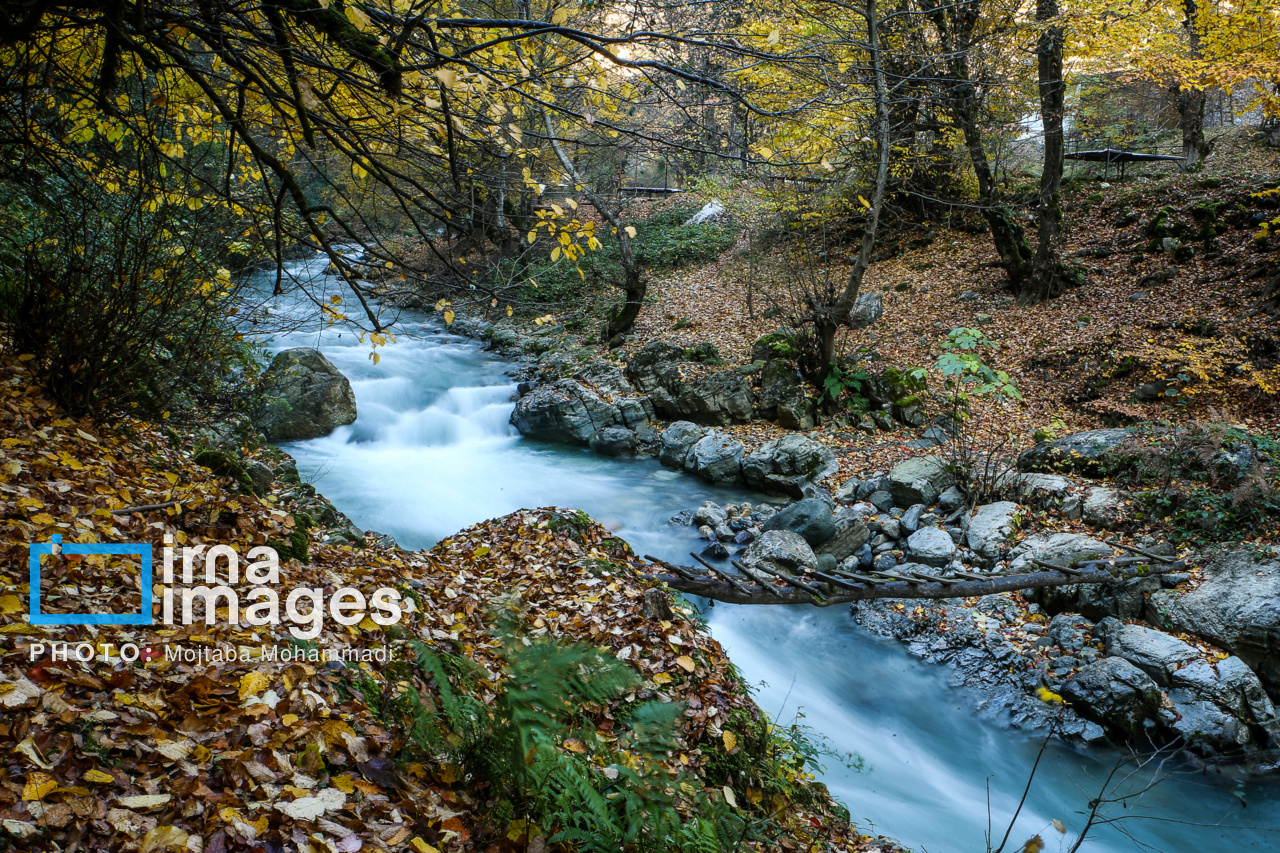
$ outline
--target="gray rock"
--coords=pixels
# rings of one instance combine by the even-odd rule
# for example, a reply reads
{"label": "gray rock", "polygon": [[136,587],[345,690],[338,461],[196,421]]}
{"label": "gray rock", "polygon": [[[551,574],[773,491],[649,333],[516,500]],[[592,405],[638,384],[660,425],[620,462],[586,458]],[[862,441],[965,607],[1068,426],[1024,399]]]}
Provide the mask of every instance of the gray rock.
{"label": "gray rock", "polygon": [[945,511],[952,512],[966,504],[966,498],[963,492],[955,486],[950,486],[941,493],[938,500],[939,506]]}
{"label": "gray rock", "polygon": [[851,502],[856,500],[857,491],[862,482],[856,478],[852,478],[847,480],[833,492],[833,498],[839,502]]}
{"label": "gray rock", "polygon": [[951,484],[952,476],[947,472],[945,461],[939,456],[925,456],[905,460],[894,467],[888,476],[891,495],[896,505],[906,507],[916,504],[932,504],[936,502],[942,490]]}
{"label": "gray rock", "polygon": [[796,387],[788,390],[777,405],[777,417],[779,425],[785,428],[795,430],[809,430],[815,427],[817,423],[817,408],[813,399],[807,395],[801,387]]}
{"label": "gray rock", "polygon": [[1188,691],[1175,689],[1168,691],[1169,702],[1172,708],[1163,710],[1160,720],[1176,732],[1191,746],[1211,753],[1239,751],[1250,744],[1252,740],[1248,726],[1210,701],[1200,699]]}
{"label": "gray rock", "polygon": [[1072,652],[1078,652],[1082,650],[1088,641],[1088,635],[1092,630],[1094,626],[1091,621],[1078,614],[1066,613],[1060,613],[1051,619],[1046,633],[1065,651]]}
{"label": "gray rock", "polygon": [[1108,487],[1098,486],[1090,489],[1084,500],[1082,511],[1084,520],[1091,525],[1106,528],[1114,526],[1122,519],[1124,514],[1119,491]]}
{"label": "gray rock", "polygon": [[877,571],[887,571],[894,570],[898,564],[898,559],[891,553],[881,553],[875,556],[871,566]]}
{"label": "gray rock", "polygon": [[728,513],[713,501],[706,501],[694,511],[693,523],[698,526],[706,525],[714,528],[721,524],[727,523],[729,519]]}
{"label": "gray rock", "polygon": [[802,435],[788,435],[767,443],[749,454],[742,461],[742,475],[748,486],[766,492],[799,498],[803,496],[805,484],[821,480],[835,473],[839,468],[834,452],[827,446]]}
{"label": "gray rock", "polygon": [[1017,528],[1019,508],[1017,504],[1009,501],[1002,501],[978,507],[969,520],[967,535],[968,546],[979,556],[992,560],[999,558],[1003,547],[1010,539]]}
{"label": "gray rock", "polygon": [[894,504],[894,498],[890,492],[883,490],[874,491],[867,500],[881,512],[886,512],[892,508]]}
{"label": "gray rock", "polygon": [[730,554],[725,545],[718,541],[712,543],[702,550],[701,556],[709,559],[724,560],[729,559]]}
{"label": "gray rock", "polygon": [[882,317],[884,312],[883,301],[881,294],[877,292],[869,292],[859,296],[849,313],[849,322],[853,329],[864,329]]}
{"label": "gray rock", "polygon": [[912,533],[919,529],[921,525],[921,516],[925,508],[923,504],[917,504],[907,509],[903,514],[899,520],[901,529],[908,533]]}
{"label": "gray rock", "polygon": [[1192,591],[1161,590],[1153,592],[1147,602],[1147,620],[1153,624],[1176,631],[1185,631],[1207,639],[1240,658],[1255,672],[1273,696],[1280,696],[1280,557],[1256,557],[1248,548],[1215,552],[1204,565],[1204,581]]}
{"label": "gray rock", "polygon": [[819,555],[830,554],[839,561],[843,561],[861,550],[869,540],[870,532],[867,526],[858,516],[850,514],[837,517],[835,521],[835,534],[815,549]]}
{"label": "gray rock", "polygon": [[796,368],[788,362],[780,359],[775,359],[767,362],[761,372],[760,387],[757,406],[762,416],[771,419],[777,417],[779,404],[787,398],[791,390],[802,385],[804,381]]}
{"label": "gray rock", "polygon": [[762,563],[775,570],[790,573],[816,568],[817,558],[807,542],[798,534],[785,530],[766,530],[742,552],[741,563],[750,568]]}
{"label": "gray rock", "polygon": [[1055,533],[1053,534],[1039,534],[1029,537],[1014,548],[1011,569],[1018,570],[1034,565],[1029,561],[1033,558],[1060,565],[1069,565],[1081,560],[1106,556],[1111,554],[1113,550],[1110,546],[1081,534]]}
{"label": "gray rock", "polygon": [[275,478],[274,472],[264,463],[256,461],[251,461],[244,467],[255,489],[258,494],[266,494]]}
{"label": "gray rock", "polygon": [[797,502],[781,510],[771,517],[763,526],[764,531],[788,530],[799,535],[812,546],[820,545],[833,537],[836,529],[831,508],[828,504],[816,499],[806,499]]}
{"label": "gray rock", "polygon": [[612,457],[627,455],[634,455],[638,446],[638,441],[635,433],[631,430],[624,427],[606,427],[593,434],[589,441],[590,448],[600,455]]}
{"label": "gray rock", "polygon": [[719,484],[729,484],[741,482],[741,462],[746,450],[741,442],[723,433],[713,432],[700,439],[690,448],[685,461],[685,468],[705,480]]}
{"label": "gray rock", "polygon": [[1038,473],[1012,474],[1008,479],[1008,484],[1005,489],[1007,495],[1017,498],[1027,504],[1039,507],[1061,504],[1069,495],[1073,483],[1064,476]]}
{"label": "gray rock", "polygon": [[625,397],[616,400],[616,405],[619,411],[622,424],[633,429],[637,429],[642,426],[648,425],[654,416],[652,402],[646,397]]}
{"label": "gray rock", "polygon": [[682,468],[690,448],[708,432],[705,428],[685,421],[678,421],[673,423],[661,434],[659,450],[659,459],[661,463],[670,467]]}
{"label": "gray rock", "polygon": [[816,566],[817,570],[827,573],[837,571],[839,562],[835,556],[830,554],[819,553],[817,555],[817,562]]}
{"label": "gray rock", "polygon": [[879,528],[887,540],[895,540],[901,538],[903,535],[902,527],[900,519],[889,516],[881,518],[878,522]]}
{"label": "gray rock", "polygon": [[1164,587],[1163,576],[1138,577],[1115,584],[1077,584],[1042,588],[1030,591],[1031,597],[1048,612],[1057,613],[1065,611],[1079,613],[1091,619],[1098,620],[1110,617],[1121,619],[1130,619],[1142,617],[1145,611],[1147,595]]}
{"label": "gray rock", "polygon": [[921,528],[907,538],[907,548],[914,559],[928,566],[940,567],[947,566],[955,553],[956,547],[950,536],[944,531],[938,528]]}
{"label": "gray rock", "polygon": [[[909,403],[893,402],[891,409],[891,413],[894,419],[907,426],[914,427],[921,427],[927,422],[923,407],[919,403],[917,397],[913,396],[907,399],[914,401]],[[936,442],[931,440],[923,443],[927,446],[935,446]]]}
{"label": "gray rock", "polygon": [[618,409],[582,384],[572,379],[563,379],[549,385],[542,385],[518,401],[511,417],[511,423],[522,434],[530,438],[586,446],[596,431],[621,423]]}
{"label": "gray rock", "polygon": [[259,387],[265,401],[264,407],[254,423],[270,441],[304,440],[325,435],[337,427],[352,424],[357,418],[356,401],[349,381],[324,355],[314,348],[300,347],[286,350],[277,354],[261,378]]}
{"label": "gray rock", "polygon": [[627,360],[625,375],[635,387],[642,391],[651,391],[679,382],[678,364],[686,360],[685,349],[663,342],[654,342],[644,347]]}
{"label": "gray rock", "polygon": [[1255,673],[1240,658],[1232,656],[1216,663],[1216,667],[1205,660],[1196,660],[1172,674],[1172,687],[1188,692],[1197,699],[1211,702],[1233,717],[1252,726],[1261,735],[1259,739],[1273,746],[1280,745],[1280,719],[1273,704]]}
{"label": "gray rock", "polygon": [[747,423],[752,419],[754,408],[754,395],[746,379],[734,371],[729,370],[696,379],[682,384],[675,396],[675,402],[679,415],[696,423],[720,426],[737,423]]}
{"label": "gray rock", "polygon": [[1078,713],[1126,736],[1135,738],[1143,732],[1145,721],[1154,716],[1160,702],[1160,690],[1151,677],[1121,657],[1108,657],[1087,666],[1063,685],[1062,695],[1070,701]]}
{"label": "gray rock", "polygon": [[1021,454],[1018,460],[1018,467],[1026,472],[1038,470],[1092,472],[1096,471],[1102,457],[1119,445],[1129,436],[1129,430],[1122,428],[1109,428],[1078,433],[1048,442],[1042,442]]}
{"label": "gray rock", "polygon": [[1199,653],[1194,647],[1165,633],[1139,625],[1125,625],[1107,634],[1105,644],[1107,654],[1123,658],[1145,672],[1160,686],[1170,686],[1173,672],[1198,657]]}
{"label": "gray rock", "polygon": [[622,397],[634,395],[636,390],[628,380],[619,366],[602,358],[591,362],[583,369],[574,374],[573,378],[582,383],[593,386],[598,392],[607,397]]}

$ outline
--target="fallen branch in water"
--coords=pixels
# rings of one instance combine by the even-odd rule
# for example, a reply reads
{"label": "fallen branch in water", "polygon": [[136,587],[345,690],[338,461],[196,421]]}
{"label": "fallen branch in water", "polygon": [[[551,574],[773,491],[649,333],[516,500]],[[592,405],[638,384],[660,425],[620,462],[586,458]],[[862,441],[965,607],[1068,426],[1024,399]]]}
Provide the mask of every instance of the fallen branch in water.
{"label": "fallen branch in water", "polygon": [[[1134,564],[1131,559],[1091,560],[1084,563],[1085,569],[1058,566],[1040,561],[1034,561],[1046,571],[981,576],[968,571],[935,578],[920,574],[908,579],[901,574],[886,572],[881,575],[844,573],[841,577],[808,572],[795,577],[772,573],[787,585],[779,587],[752,574],[742,573],[735,577],[721,569],[710,574],[645,556],[659,572],[648,576],[663,581],[677,591],[734,604],[809,604],[822,607],[862,600],[891,598],[912,599],[940,599],[967,598],[1012,591],[1079,584],[1118,583],[1136,578],[1186,571],[1185,562],[1160,563],[1154,566]],[[814,595],[820,591],[825,598],[816,601]]]}

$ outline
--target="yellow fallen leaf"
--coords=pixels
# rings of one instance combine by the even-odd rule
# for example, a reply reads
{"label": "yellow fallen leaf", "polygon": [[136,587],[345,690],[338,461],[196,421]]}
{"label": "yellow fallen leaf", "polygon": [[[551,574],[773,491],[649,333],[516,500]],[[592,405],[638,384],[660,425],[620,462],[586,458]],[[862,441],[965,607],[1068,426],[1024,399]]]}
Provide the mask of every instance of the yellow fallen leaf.
{"label": "yellow fallen leaf", "polygon": [[241,815],[239,811],[232,807],[228,806],[221,809],[218,814],[220,819],[227,823],[233,823],[236,821],[241,819]]}
{"label": "yellow fallen leaf", "polygon": [[27,802],[38,801],[57,790],[58,784],[49,774],[36,772],[30,775],[24,785],[22,799]]}
{"label": "yellow fallen leaf", "polygon": [[6,615],[21,612],[23,608],[20,599],[15,595],[0,596],[0,614]]}
{"label": "yellow fallen leaf", "polygon": [[630,238],[634,239],[637,235],[637,229],[633,226],[626,226],[624,230]]}
{"label": "yellow fallen leaf", "polygon": [[696,666],[692,658],[686,655],[682,655],[677,658],[676,659],[675,663],[687,672],[691,673],[695,670]]}
{"label": "yellow fallen leaf", "polygon": [[146,833],[139,844],[139,853],[147,853],[172,847],[185,848],[190,836],[184,830],[171,826],[159,826]]}
{"label": "yellow fallen leaf", "polygon": [[287,727],[291,726],[298,722],[300,718],[294,714],[285,714],[281,719],[282,724]]}
{"label": "yellow fallen leaf", "polygon": [[1036,694],[1041,701],[1055,703],[1061,703],[1064,701],[1062,696],[1042,686],[1037,689]]}
{"label": "yellow fallen leaf", "polygon": [[258,694],[269,685],[269,679],[264,673],[257,671],[252,671],[247,673],[240,679],[239,688],[239,698],[242,702],[249,696]]}
{"label": "yellow fallen leaf", "polygon": [[31,522],[43,525],[50,525],[55,523],[55,519],[47,513],[39,513],[29,519]]}
{"label": "yellow fallen leaf", "polygon": [[573,738],[568,738],[563,743],[563,747],[570,752],[579,753],[585,753],[587,749],[586,745],[580,740]]}
{"label": "yellow fallen leaf", "polygon": [[348,774],[344,774],[331,778],[331,784],[336,788],[346,794],[353,794],[355,787],[352,777]]}
{"label": "yellow fallen leaf", "polygon": [[419,853],[439,853],[438,848],[434,847],[423,840],[419,837],[414,837],[410,843],[413,849]]}
{"label": "yellow fallen leaf", "polygon": [[737,746],[737,740],[736,735],[732,732],[725,729],[722,733],[722,739],[725,746],[726,750],[732,751]]}
{"label": "yellow fallen leaf", "polygon": [[659,673],[653,676],[654,683],[659,684],[666,684],[672,682],[672,677],[666,673]]}
{"label": "yellow fallen leaf", "polygon": [[115,781],[114,777],[101,770],[94,768],[85,773],[81,778],[85,781],[103,784],[110,784]]}

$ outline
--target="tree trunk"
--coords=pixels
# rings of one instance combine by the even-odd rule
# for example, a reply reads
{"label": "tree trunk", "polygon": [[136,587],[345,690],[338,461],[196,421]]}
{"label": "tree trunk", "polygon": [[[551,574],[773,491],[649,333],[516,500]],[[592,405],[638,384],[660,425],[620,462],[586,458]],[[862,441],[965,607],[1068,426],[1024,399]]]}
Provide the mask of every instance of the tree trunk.
{"label": "tree trunk", "polygon": [[[1183,145],[1183,169],[1188,170],[1197,167],[1209,150],[1204,137],[1204,115],[1206,96],[1203,90],[1185,83],[1180,83],[1174,87]],[[1199,60],[1202,55],[1198,0],[1183,0],[1184,21],[1183,26],[1187,34],[1190,55],[1193,60]]]}
{"label": "tree trunk", "polygon": [[[1057,297],[1065,290],[1073,274],[1063,263],[1060,256],[1061,204],[1061,185],[1064,157],[1064,140],[1065,84],[1063,70],[1065,31],[1060,22],[1043,29],[1037,44],[1038,86],[1044,137],[1043,166],[1037,212],[1037,245],[1029,276],[1021,288],[1014,288],[1019,304],[1033,304]],[[1059,18],[1058,0],[1037,0],[1036,20],[1047,23]]]}
{"label": "tree trunk", "polygon": [[1030,274],[1033,253],[1024,228],[1015,211],[1002,201],[990,164],[980,123],[981,106],[968,64],[974,29],[979,19],[980,6],[974,3],[961,6],[939,6],[930,11],[929,18],[937,31],[949,75],[947,101],[952,117],[964,136],[966,148],[978,185],[983,217],[991,230],[993,241],[1011,288],[1016,292],[1022,287]]}
{"label": "tree trunk", "polygon": [[610,225],[616,233],[619,243],[619,254],[624,273],[624,281],[613,283],[623,291],[624,304],[607,319],[602,339],[612,348],[621,345],[623,336],[633,328],[642,308],[647,289],[647,281],[639,264],[635,258],[629,233],[617,210],[591,188],[566,155],[556,135],[548,114],[544,110],[543,117],[548,139],[566,174],[579,186],[591,205]]}
{"label": "tree trunk", "polygon": [[815,312],[815,324],[820,346],[819,385],[823,383],[835,364],[835,337],[839,327],[850,325],[850,313],[857,299],[866,270],[869,266],[874,248],[878,223],[887,189],[891,143],[887,84],[880,44],[879,20],[875,0],[866,0],[867,41],[873,68],[876,125],[877,167],[874,187],[858,253],[845,285],[831,309],[829,318],[820,310]]}

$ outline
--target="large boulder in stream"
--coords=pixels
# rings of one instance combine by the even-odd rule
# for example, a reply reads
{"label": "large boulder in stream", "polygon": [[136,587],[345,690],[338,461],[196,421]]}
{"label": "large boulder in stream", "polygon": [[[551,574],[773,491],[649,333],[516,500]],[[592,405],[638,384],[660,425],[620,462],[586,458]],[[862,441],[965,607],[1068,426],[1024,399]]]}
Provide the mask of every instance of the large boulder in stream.
{"label": "large boulder in stream", "polygon": [[1120,657],[1108,657],[1085,667],[1063,686],[1062,695],[1070,701],[1078,713],[1128,737],[1135,738],[1143,734],[1145,720],[1154,716],[1160,704],[1161,693],[1156,683],[1146,673]]}
{"label": "large boulder in stream", "polygon": [[1205,638],[1240,658],[1256,672],[1273,696],[1280,697],[1280,557],[1274,553],[1262,554],[1245,548],[1215,552],[1203,566],[1204,580],[1192,591],[1164,590],[1154,592],[1147,601],[1147,620],[1167,630],[1183,631]]}
{"label": "large boulder in stream", "polygon": [[324,355],[314,348],[300,347],[279,352],[262,376],[260,386],[266,403],[254,423],[270,441],[304,440],[325,435],[337,427],[352,424],[357,418],[356,400],[349,381]]}
{"label": "large boulder in stream", "polygon": [[819,481],[837,472],[838,466],[835,454],[829,447],[805,436],[792,434],[769,442],[747,455],[742,462],[742,474],[748,486],[768,493],[784,495],[795,498],[803,497],[805,484]]}
{"label": "large boulder in stream", "polygon": [[552,384],[539,386],[519,399],[509,421],[523,435],[536,439],[585,446],[596,432],[622,423],[619,409],[579,382],[571,379],[562,379]]}
{"label": "large boulder in stream", "polygon": [[826,502],[816,498],[809,498],[797,502],[775,513],[763,525],[764,531],[785,530],[798,534],[811,546],[817,546],[826,542],[834,536],[836,529],[831,506]]}
{"label": "large boulder in stream", "polygon": [[723,433],[712,431],[690,446],[684,465],[687,470],[703,479],[716,484],[736,484],[741,482],[740,466],[745,450],[741,442]]}
{"label": "large boulder in stream", "polygon": [[661,433],[658,456],[661,463],[669,467],[682,468],[692,446],[705,436],[708,432],[705,428],[686,421],[676,421]]}
{"label": "large boulder in stream", "polygon": [[813,569],[817,564],[817,558],[809,544],[798,534],[788,530],[766,530],[746,548],[741,557],[741,561],[749,570],[763,563],[767,568],[785,573],[795,573]]}

